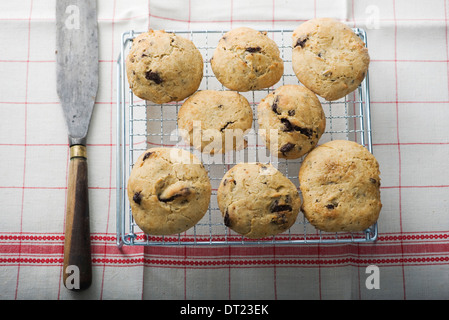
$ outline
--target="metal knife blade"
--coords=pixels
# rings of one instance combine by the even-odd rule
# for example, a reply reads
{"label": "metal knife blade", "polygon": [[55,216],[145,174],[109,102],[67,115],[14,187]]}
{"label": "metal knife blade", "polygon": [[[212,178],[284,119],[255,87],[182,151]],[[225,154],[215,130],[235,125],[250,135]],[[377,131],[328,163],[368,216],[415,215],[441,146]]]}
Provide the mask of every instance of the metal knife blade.
{"label": "metal knife blade", "polygon": [[64,268],[63,273],[65,286],[69,289],[82,290],[90,286],[92,278],[88,191],[86,142],[89,126],[98,88],[98,28],[96,4],[96,0],[57,0],[56,5],[56,52],[57,90],[67,126],[70,155],[64,250]]}
{"label": "metal knife blade", "polygon": [[85,144],[85,142],[98,88],[98,35],[96,1],[88,0],[58,0],[56,6],[56,22],[57,40],[56,44],[57,80],[57,91],[64,113],[67,125],[70,145],[77,144]]}

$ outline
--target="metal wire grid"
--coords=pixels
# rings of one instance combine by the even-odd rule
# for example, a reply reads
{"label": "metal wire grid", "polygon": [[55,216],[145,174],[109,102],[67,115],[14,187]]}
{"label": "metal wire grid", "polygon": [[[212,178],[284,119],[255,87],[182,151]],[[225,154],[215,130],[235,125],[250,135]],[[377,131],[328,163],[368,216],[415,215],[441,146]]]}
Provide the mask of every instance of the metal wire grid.
{"label": "metal wire grid", "polygon": [[[287,232],[265,239],[251,240],[235,233],[225,226],[216,199],[217,188],[225,172],[238,162],[270,162],[275,166],[299,188],[298,174],[302,159],[290,160],[273,158],[257,134],[257,105],[273,88],[248,92],[241,92],[251,104],[254,116],[253,129],[248,136],[248,147],[243,151],[212,156],[204,154],[184,143],[177,133],[177,114],[182,102],[158,104],[140,100],[132,93],[127,83],[124,60],[133,40],[140,32],[129,31],[122,34],[122,47],[117,63],[117,196],[116,210],[117,218],[117,245],[216,245],[291,244],[338,243],[361,243],[372,242],[377,239],[377,223],[363,232],[351,233],[329,233],[316,230],[300,212],[296,222]],[[162,146],[183,148],[193,153],[201,160],[208,171],[212,186],[211,202],[207,213],[194,227],[181,234],[168,236],[153,236],[144,234],[134,222],[128,200],[126,190],[127,180],[135,161],[148,147]],[[356,91],[338,101],[330,102],[320,99],[327,118],[326,131],[320,140],[319,144],[332,140],[341,139],[356,141],[372,152],[369,87],[369,78],[368,73],[365,79]],[[218,41],[226,31],[170,31],[189,38],[196,44],[204,59],[204,76],[199,90],[226,90],[215,77],[210,66],[210,61]],[[276,86],[299,83],[293,71],[291,63],[291,42],[292,30],[268,30],[266,34],[278,44],[284,63],[284,75]],[[362,29],[352,29],[367,44],[366,32]]]}

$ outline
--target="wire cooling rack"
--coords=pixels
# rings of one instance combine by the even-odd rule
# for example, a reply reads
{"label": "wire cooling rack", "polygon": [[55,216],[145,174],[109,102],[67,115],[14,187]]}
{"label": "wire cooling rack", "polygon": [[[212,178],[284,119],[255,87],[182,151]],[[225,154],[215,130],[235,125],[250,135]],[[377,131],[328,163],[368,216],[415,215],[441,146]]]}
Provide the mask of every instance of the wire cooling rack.
{"label": "wire cooling rack", "polygon": [[[292,30],[267,30],[267,35],[277,43],[284,63],[284,74],[279,82],[272,88],[248,92],[241,92],[249,101],[253,109],[254,118],[252,131],[248,136],[248,147],[243,151],[222,155],[211,156],[203,154],[186,144],[180,137],[177,130],[177,113],[183,101],[164,104],[155,104],[141,100],[132,93],[127,82],[125,67],[125,59],[135,37],[142,32],[129,31],[122,34],[121,43],[121,50],[117,63],[117,170],[116,174],[117,184],[116,212],[117,216],[117,243],[119,247],[125,245],[223,245],[288,244],[343,243],[361,243],[372,242],[377,239],[377,223],[362,232],[350,233],[329,233],[316,230],[300,211],[296,222],[288,231],[265,239],[252,240],[237,234],[225,226],[217,202],[217,189],[225,172],[238,162],[270,162],[275,166],[299,188],[298,174],[302,159],[288,160],[271,157],[264,144],[257,136],[257,105],[266,95],[281,85],[299,83],[292,69]],[[144,234],[134,222],[128,200],[126,190],[128,177],[137,158],[148,148],[157,146],[175,147],[188,150],[199,157],[208,171],[212,187],[212,194],[209,209],[203,218],[192,228],[181,234],[166,236],[153,236]],[[372,152],[370,115],[369,78],[368,74],[356,91],[337,101],[329,102],[320,98],[327,119],[326,130],[318,144],[332,140],[341,139],[356,141]],[[226,90],[215,77],[210,66],[210,60],[219,40],[226,31],[170,31],[192,40],[200,51],[204,61],[204,76],[199,90]],[[367,44],[366,32],[362,29],[354,28],[353,31]]]}

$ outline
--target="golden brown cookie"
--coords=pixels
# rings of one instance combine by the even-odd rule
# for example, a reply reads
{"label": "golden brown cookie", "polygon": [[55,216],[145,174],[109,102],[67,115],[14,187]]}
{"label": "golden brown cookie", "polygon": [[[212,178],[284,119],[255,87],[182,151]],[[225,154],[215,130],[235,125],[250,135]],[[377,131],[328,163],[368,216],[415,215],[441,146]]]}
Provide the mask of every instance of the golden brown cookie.
{"label": "golden brown cookie", "polygon": [[203,77],[203,59],[201,54],[192,41],[172,33],[167,33],[162,30],[150,30],[139,35],[134,40],[131,48],[126,58],[126,69],[129,85],[136,96],[142,99],[158,103],[165,103],[173,101],[180,101],[192,94],[199,88]]}
{"label": "golden brown cookie", "polygon": [[280,158],[292,159],[299,158],[314,148],[325,131],[326,123],[325,113],[319,100],[313,92],[305,87],[300,85],[284,85],[267,95],[258,105],[258,114],[259,132],[264,139],[267,147],[275,155]]}
{"label": "golden brown cookie", "polygon": [[204,91],[198,91],[186,100],[178,111],[178,127],[183,138],[196,148],[206,153],[225,153],[226,151],[239,150],[246,146],[246,141],[243,137],[252,126],[253,116],[252,109],[247,99],[239,93],[231,91],[202,90]]}
{"label": "golden brown cookie", "polygon": [[380,172],[377,160],[366,148],[355,142],[343,140],[336,140],[322,144],[310,152],[305,158],[299,170],[299,182],[303,199],[302,210],[308,221],[319,230],[332,232],[345,231],[362,231],[373,225],[378,219],[382,205],[380,195]]}
{"label": "golden brown cookie", "polygon": [[240,27],[227,32],[220,40],[211,60],[211,66],[214,73],[219,82],[229,89],[244,92],[252,90],[257,90],[270,87],[277,83],[283,74],[284,66],[279,50],[275,42],[264,33],[247,27]]}
{"label": "golden brown cookie", "polygon": [[251,163],[239,163],[230,169],[223,177],[218,189],[217,196],[218,205],[222,213],[225,225],[236,232],[249,238],[256,239],[275,235],[283,232],[290,228],[296,220],[298,213],[300,209],[301,201],[298,190],[294,184],[271,164]]}
{"label": "golden brown cookie", "polygon": [[148,149],[138,158],[134,165],[128,181],[127,190],[133,217],[136,223],[145,233],[155,235],[167,235],[183,232],[197,224],[207,211],[210,201],[211,187],[207,171],[197,158],[187,150],[160,147]]}
{"label": "golden brown cookie", "polygon": [[292,57],[292,66],[295,73],[300,82],[320,96],[330,101],[337,100],[345,96],[356,89],[366,76],[369,65],[370,59],[368,51],[363,42],[349,27],[342,23],[330,18],[317,18],[305,22],[295,29],[292,36],[292,44],[293,48]]}

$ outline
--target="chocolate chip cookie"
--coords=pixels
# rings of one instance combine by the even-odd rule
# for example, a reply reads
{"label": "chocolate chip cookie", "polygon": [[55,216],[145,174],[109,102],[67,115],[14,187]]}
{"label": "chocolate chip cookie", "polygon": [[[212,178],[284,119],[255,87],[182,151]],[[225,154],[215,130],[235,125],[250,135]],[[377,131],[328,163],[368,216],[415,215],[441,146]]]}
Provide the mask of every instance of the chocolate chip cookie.
{"label": "chocolate chip cookie", "polygon": [[187,230],[197,224],[207,211],[209,205],[211,193],[211,186],[207,171],[197,158],[189,152],[181,149],[159,147],[161,148],[151,148],[144,152],[137,160],[134,165],[128,180],[127,191],[133,217],[136,223],[146,234],[159,235],[177,234]]}
{"label": "chocolate chip cookie", "polygon": [[362,231],[373,225],[378,219],[382,205],[380,195],[380,172],[377,160],[366,148],[355,142],[343,140],[335,140],[321,145],[310,152],[305,158],[299,170],[299,178],[300,188],[303,198],[302,211],[310,223],[320,230],[329,232],[350,231]]}
{"label": "chocolate chip cookie", "polygon": [[212,154],[217,153],[223,153],[234,150],[239,150],[245,147],[247,143],[244,136],[252,126],[253,116],[252,109],[247,99],[242,95],[233,91],[225,91],[206,90],[202,91],[198,91],[186,100],[178,111],[178,126],[181,136],[192,145],[203,152]]}
{"label": "chocolate chip cookie", "polygon": [[368,51],[363,42],[349,27],[342,23],[333,19],[327,18],[317,18],[305,22],[295,29],[292,36],[292,44],[293,48],[292,57],[292,66],[295,73],[300,82],[320,96],[329,101],[337,100],[354,91],[365,78],[369,66],[370,58]]}
{"label": "chocolate chip cookie", "polygon": [[276,235],[289,229],[296,220],[301,204],[299,193],[295,185],[271,164],[251,163],[240,163],[229,169],[223,177],[218,189],[217,196],[218,205],[223,217],[225,225],[239,234],[251,239],[256,239]]}
{"label": "chocolate chip cookie", "polygon": [[301,85],[283,85],[267,95],[258,105],[258,117],[259,131],[261,136],[265,141],[266,146],[270,149],[271,153],[280,158],[291,159],[300,158],[315,147],[325,130],[326,124],[326,118],[321,103],[317,97],[312,91]]}
{"label": "chocolate chip cookie", "polygon": [[270,87],[277,83],[283,74],[284,68],[283,61],[280,56],[280,52],[275,42],[264,33],[247,27],[240,27],[227,32],[220,40],[211,60],[211,66],[214,73],[219,82],[229,89],[244,92],[252,90],[257,90]]}
{"label": "chocolate chip cookie", "polygon": [[180,101],[192,94],[199,88],[203,77],[203,59],[201,54],[192,41],[172,33],[167,33],[162,30],[150,30],[139,35],[133,40],[132,46],[126,58],[126,72],[130,88],[137,97],[159,104],[174,101]]}

